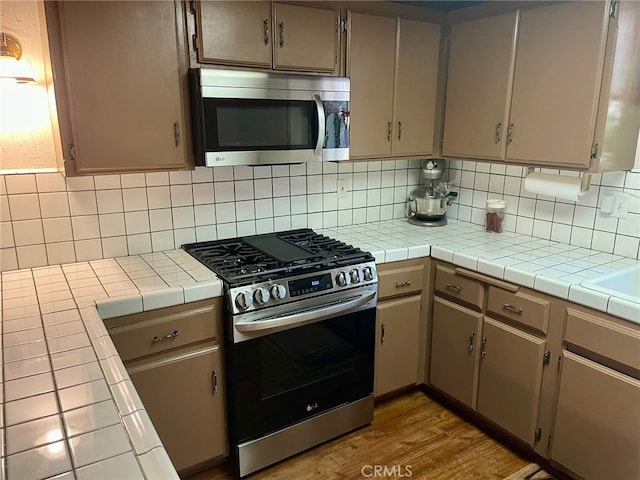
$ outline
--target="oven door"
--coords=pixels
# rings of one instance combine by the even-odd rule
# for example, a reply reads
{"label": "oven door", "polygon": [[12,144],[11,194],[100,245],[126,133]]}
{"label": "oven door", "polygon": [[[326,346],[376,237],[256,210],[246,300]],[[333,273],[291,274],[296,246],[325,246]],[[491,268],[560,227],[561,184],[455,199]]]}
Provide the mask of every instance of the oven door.
{"label": "oven door", "polygon": [[[300,317],[305,318],[302,324],[273,325],[250,339],[227,345],[227,368],[228,398],[231,443],[236,445],[282,429],[337,407],[372,395],[374,377],[375,309],[376,291],[372,298],[356,307],[349,306],[340,313],[325,314],[328,307],[315,308],[318,320],[314,322],[308,315],[310,308],[300,306]],[[279,316],[286,321],[291,320],[292,314],[283,314]]]}

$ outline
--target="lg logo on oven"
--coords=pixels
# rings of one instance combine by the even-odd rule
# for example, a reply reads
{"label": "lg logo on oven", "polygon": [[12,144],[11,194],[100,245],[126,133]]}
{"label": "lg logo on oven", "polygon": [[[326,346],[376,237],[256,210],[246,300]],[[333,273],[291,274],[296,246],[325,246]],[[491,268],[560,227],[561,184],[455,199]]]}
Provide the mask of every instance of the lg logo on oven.
{"label": "lg logo on oven", "polygon": [[316,409],[318,408],[318,403],[312,403],[314,404],[309,404],[306,406],[306,410],[307,412],[311,412]]}
{"label": "lg logo on oven", "polygon": [[409,464],[405,466],[401,465],[366,465],[366,464],[361,467],[361,472],[363,477],[370,478],[392,477],[393,478],[405,478],[412,477],[412,468]]}

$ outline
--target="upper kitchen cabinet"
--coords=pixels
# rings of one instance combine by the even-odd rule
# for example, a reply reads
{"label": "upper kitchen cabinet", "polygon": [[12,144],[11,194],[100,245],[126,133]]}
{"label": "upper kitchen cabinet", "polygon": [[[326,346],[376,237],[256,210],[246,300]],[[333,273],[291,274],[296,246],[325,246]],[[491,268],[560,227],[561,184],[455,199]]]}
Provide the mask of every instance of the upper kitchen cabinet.
{"label": "upper kitchen cabinet", "polygon": [[54,85],[67,175],[108,174],[141,171],[186,169],[193,165],[188,144],[185,78],[187,69],[182,26],[182,7],[180,2],[159,2],[68,1],[64,2],[45,2],[54,76]]}
{"label": "upper kitchen cabinet", "polygon": [[348,47],[347,72],[351,79],[351,143],[350,150],[352,158],[379,158],[429,156],[433,154],[436,93],[440,37],[440,24],[354,12],[348,12]]}
{"label": "upper kitchen cabinet", "polygon": [[570,2],[526,9],[498,16],[452,24],[443,139],[443,156],[503,160],[512,163],[602,171],[627,169],[632,167],[640,122],[640,99],[637,94],[640,72],[637,60],[631,52],[637,49],[637,35],[640,23],[640,6],[635,2]]}
{"label": "upper kitchen cabinet", "polygon": [[450,39],[446,105],[446,113],[444,121],[443,155],[454,157],[473,157],[487,159],[504,159],[506,142],[502,141],[508,115],[510,85],[513,68],[517,13],[510,13],[452,25]]}
{"label": "upper kitchen cabinet", "polygon": [[243,66],[294,71],[317,72],[334,74],[339,72],[339,11],[331,8],[264,1],[198,1],[191,4],[196,17],[197,62],[237,66]]}

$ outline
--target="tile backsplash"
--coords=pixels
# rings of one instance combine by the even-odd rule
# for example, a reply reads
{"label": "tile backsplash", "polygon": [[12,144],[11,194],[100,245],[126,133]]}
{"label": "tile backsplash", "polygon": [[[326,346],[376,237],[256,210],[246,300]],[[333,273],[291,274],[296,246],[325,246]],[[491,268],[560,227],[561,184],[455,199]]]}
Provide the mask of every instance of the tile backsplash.
{"label": "tile backsplash", "polygon": [[[160,251],[177,248],[186,243],[307,227],[319,229],[403,217],[407,194],[418,185],[420,161],[397,160],[380,162],[330,163],[253,167],[198,167],[194,171],[164,172],[66,178],[57,172],[0,176],[0,265],[1,271]],[[347,195],[338,199],[337,178],[346,179]]]}
{"label": "tile backsplash", "polygon": [[[148,173],[66,178],[57,172],[0,176],[0,267],[1,271],[168,250],[189,242],[202,241],[305,227],[321,229],[404,217],[407,194],[420,183],[420,161],[397,160],[251,167],[198,167],[194,171]],[[449,217],[480,224],[484,222],[485,198],[504,198],[508,203],[504,227],[508,230],[639,259],[640,225],[640,172],[618,172],[594,175],[591,188],[578,204],[527,193],[523,187],[524,169],[520,167],[465,161],[450,161],[447,175],[460,195],[448,211]],[[626,192],[629,196],[629,215],[625,220],[601,215],[598,208],[601,195],[608,190]],[[337,179],[346,179],[348,192],[344,198],[338,198]]]}
{"label": "tile backsplash", "polygon": [[[483,225],[485,216],[485,202],[487,198],[502,198],[508,202],[503,226],[506,231],[513,231],[524,234],[633,258],[640,260],[640,171],[593,174],[590,187],[577,203],[557,198],[528,192],[524,189],[525,167],[467,161],[449,161],[448,179],[454,183],[453,190],[460,192],[457,200],[448,211],[448,217]],[[603,214],[600,210],[603,195],[609,192],[624,192],[629,201],[627,218],[617,218]],[[578,176],[578,172],[547,169],[541,169],[545,173]]]}

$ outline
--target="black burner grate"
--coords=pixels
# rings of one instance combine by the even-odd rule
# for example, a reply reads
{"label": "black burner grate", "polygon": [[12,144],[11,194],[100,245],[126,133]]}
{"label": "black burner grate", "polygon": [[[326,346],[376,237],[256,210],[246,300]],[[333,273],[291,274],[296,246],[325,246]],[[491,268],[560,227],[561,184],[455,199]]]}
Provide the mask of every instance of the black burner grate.
{"label": "black burner grate", "polygon": [[233,286],[281,278],[293,274],[301,274],[310,271],[332,268],[373,260],[370,254],[343,242],[316,233],[311,229],[299,229],[290,231],[240,238],[185,244],[182,248],[213,271],[223,280]]}

